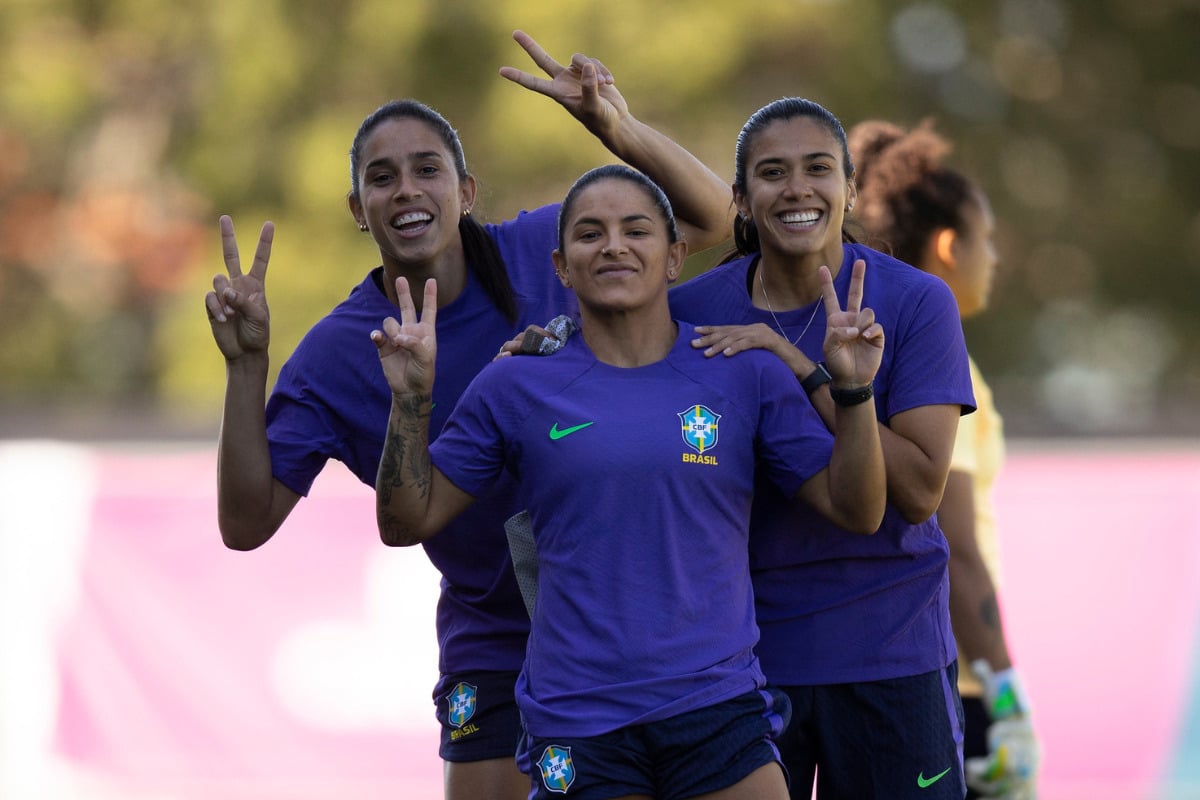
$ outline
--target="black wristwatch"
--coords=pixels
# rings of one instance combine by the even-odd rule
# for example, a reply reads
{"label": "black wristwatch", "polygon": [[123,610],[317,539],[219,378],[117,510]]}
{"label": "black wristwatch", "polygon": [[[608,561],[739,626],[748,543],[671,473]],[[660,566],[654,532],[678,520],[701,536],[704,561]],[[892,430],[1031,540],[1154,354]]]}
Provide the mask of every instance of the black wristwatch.
{"label": "black wristwatch", "polygon": [[832,377],[825,366],[824,362],[817,362],[813,371],[807,376],[800,381],[802,388],[810,398],[814,392],[823,385],[831,383]]}

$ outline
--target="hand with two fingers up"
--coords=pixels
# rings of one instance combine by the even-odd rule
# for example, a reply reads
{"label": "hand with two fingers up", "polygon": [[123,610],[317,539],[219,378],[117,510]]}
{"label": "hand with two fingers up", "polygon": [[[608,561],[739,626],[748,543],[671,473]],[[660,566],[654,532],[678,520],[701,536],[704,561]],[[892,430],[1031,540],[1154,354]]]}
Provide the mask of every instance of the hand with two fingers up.
{"label": "hand with two fingers up", "polygon": [[265,278],[274,235],[274,224],[268,221],[263,224],[250,271],[243,274],[232,219],[224,214],[219,221],[226,274],[217,274],[213,280],[213,290],[206,294],[205,303],[207,314],[217,346],[228,361],[235,361],[248,354],[266,354],[270,336],[269,312],[265,291]]}
{"label": "hand with two fingers up", "polygon": [[846,305],[843,310],[836,293],[830,271],[825,265],[819,268],[822,292],[826,315],[826,331],[823,347],[826,368],[832,378],[834,389],[854,389],[871,384],[881,364],[885,341],[884,331],[876,321],[873,309],[862,307],[863,289],[866,266],[864,261],[858,260],[853,264]]}
{"label": "hand with two fingers up", "polygon": [[514,32],[513,37],[526,51],[535,63],[550,79],[545,79],[510,66],[500,67],[500,75],[528,89],[544,95],[559,103],[591,132],[603,141],[610,141],[621,121],[629,115],[628,104],[616,88],[611,72],[598,60],[579,53],[574,54],[570,62],[564,66],[551,57],[531,36],[519,30]]}
{"label": "hand with two fingers up", "polygon": [[422,311],[417,313],[407,278],[399,277],[395,282],[400,318],[388,317],[382,322],[382,328],[371,332],[370,337],[377,347],[384,374],[394,397],[431,395],[434,383],[437,348],[436,328],[437,306],[437,281],[431,278],[425,281]]}

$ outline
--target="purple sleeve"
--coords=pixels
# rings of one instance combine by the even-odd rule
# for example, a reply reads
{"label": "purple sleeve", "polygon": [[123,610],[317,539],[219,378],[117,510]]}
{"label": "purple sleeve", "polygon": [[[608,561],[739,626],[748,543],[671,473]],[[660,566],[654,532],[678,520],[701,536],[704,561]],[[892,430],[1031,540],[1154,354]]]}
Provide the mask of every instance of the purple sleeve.
{"label": "purple sleeve", "polygon": [[438,437],[429,447],[432,464],[461,490],[475,497],[482,495],[497,481],[505,466],[505,443],[502,435],[503,425],[495,419],[495,411],[485,398],[503,396],[503,388],[495,385],[496,370],[485,368],[468,387],[451,413]]}
{"label": "purple sleeve", "polygon": [[931,282],[906,311],[904,323],[896,332],[888,331],[887,347],[892,348],[894,356],[891,366],[886,408],[881,408],[880,413],[885,421],[898,413],[925,405],[956,404],[963,406],[963,413],[970,413],[975,407],[966,348],[961,323],[953,295],[943,282]]}
{"label": "purple sleeve", "polygon": [[294,492],[306,497],[316,478],[327,462],[336,438],[315,407],[294,402],[287,392],[274,392],[268,405],[267,426],[272,472],[275,478]]}

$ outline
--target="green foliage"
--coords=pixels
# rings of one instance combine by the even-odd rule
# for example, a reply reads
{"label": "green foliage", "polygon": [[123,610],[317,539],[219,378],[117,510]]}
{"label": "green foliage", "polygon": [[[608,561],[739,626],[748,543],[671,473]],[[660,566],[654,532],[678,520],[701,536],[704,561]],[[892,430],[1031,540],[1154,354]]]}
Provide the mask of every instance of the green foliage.
{"label": "green foliage", "polygon": [[[576,3],[391,0],[223,0],[185,5],[161,0],[14,0],[0,6],[0,315],[0,404],[66,396],[113,403],[150,400],[216,420],[225,376],[203,316],[202,298],[221,262],[216,217],[232,213],[247,253],[264,218],[277,222],[277,241],[268,282],[273,322],[273,367],[278,368],[304,331],[379,260],[346,211],[348,148],[361,118],[390,98],[409,96],[428,102],[457,125],[481,191],[477,214],[494,220],[559,197],[582,170],[614,158],[550,101],[498,77],[501,64],[537,71],[509,34],[522,27],[561,61],[577,50],[598,57],[612,70],[635,115],[680,140],[723,176],[731,176],[734,136],[750,112],[780,95],[805,95],[824,103],[848,126],[871,116],[911,124],[930,116],[956,144],[954,162],[986,186],[998,217],[1002,270],[990,312],[966,330],[1015,432],[1168,432],[1155,423],[1200,398],[1200,324],[1187,310],[1200,285],[1200,80],[1192,38],[1200,12],[1189,0],[999,0],[977,4],[877,3],[864,0],[802,0]],[[1079,392],[1103,397],[1080,415],[1067,399]],[[718,255],[711,251],[689,259],[689,273],[707,267]],[[1170,430],[1197,433],[1194,415],[1185,415]],[[1150,339],[1139,349],[1124,348],[1117,334]],[[1060,319],[1070,319],[1083,335],[1063,336]]]}

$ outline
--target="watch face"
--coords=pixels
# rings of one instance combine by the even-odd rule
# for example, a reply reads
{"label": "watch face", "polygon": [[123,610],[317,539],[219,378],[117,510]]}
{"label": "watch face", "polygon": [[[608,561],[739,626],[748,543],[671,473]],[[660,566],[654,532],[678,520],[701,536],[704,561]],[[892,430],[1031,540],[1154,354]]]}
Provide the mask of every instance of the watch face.
{"label": "watch face", "polygon": [[822,385],[831,382],[832,378],[823,363],[817,363],[816,367],[813,372],[801,381],[801,385],[805,392],[809,395]]}

